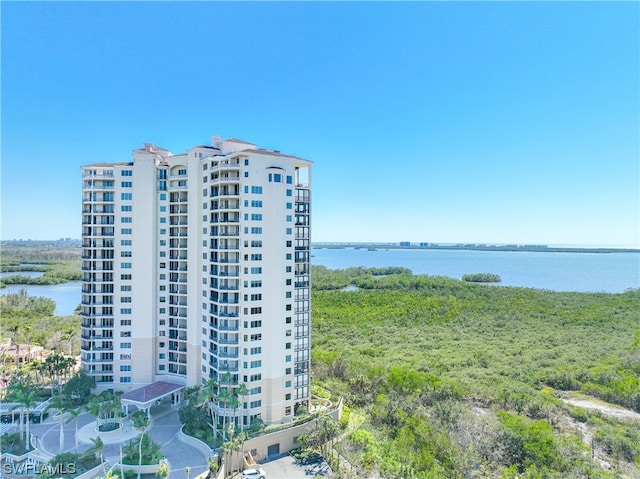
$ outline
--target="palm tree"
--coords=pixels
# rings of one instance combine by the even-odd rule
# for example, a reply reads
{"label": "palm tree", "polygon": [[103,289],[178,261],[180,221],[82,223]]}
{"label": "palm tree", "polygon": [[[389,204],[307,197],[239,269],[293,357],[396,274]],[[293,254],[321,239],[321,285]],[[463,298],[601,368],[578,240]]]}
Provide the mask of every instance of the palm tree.
{"label": "palm tree", "polygon": [[83,411],[83,406],[79,406],[75,407],[68,402],[65,407],[65,411],[70,415],[68,422],[74,419],[75,425],[75,448],[77,452],[78,446],[78,417]]}
{"label": "palm tree", "polygon": [[95,438],[89,438],[92,442],[92,446],[84,454],[90,454],[90,453],[98,455],[99,458],[102,465],[103,473],[106,476],[106,471],[103,452],[104,452],[104,444],[101,438],[99,436]]}
{"label": "palm tree", "polygon": [[142,411],[138,411],[138,412],[132,415],[131,418],[136,428],[140,428],[142,432],[139,441],[139,460],[138,479],[142,478],[141,477],[142,453],[142,447],[143,437],[145,436],[147,427],[149,426],[150,421],[148,416]]}
{"label": "palm tree", "polygon": [[243,405],[245,396],[249,393],[249,390],[245,384],[241,383],[235,391],[236,395],[242,399],[239,401],[240,411],[240,429],[243,433],[244,419],[243,417],[244,407]]}
{"label": "palm tree", "polygon": [[208,407],[211,418],[211,424],[214,444],[217,437],[217,422],[215,400],[218,388],[218,383],[213,379],[211,379],[200,388],[200,392],[198,398],[199,403]]}
{"label": "palm tree", "polygon": [[31,436],[30,433],[30,409],[34,406],[37,401],[37,395],[36,397],[35,387],[32,386],[32,389],[25,394],[23,398],[23,403],[26,409],[26,441],[30,441]]}
{"label": "palm tree", "polygon": [[67,402],[62,395],[59,393],[53,396],[50,403],[47,405],[46,410],[53,409],[58,411],[60,427],[59,438],[59,452],[62,453],[64,446],[64,414],[66,411],[67,406]]}

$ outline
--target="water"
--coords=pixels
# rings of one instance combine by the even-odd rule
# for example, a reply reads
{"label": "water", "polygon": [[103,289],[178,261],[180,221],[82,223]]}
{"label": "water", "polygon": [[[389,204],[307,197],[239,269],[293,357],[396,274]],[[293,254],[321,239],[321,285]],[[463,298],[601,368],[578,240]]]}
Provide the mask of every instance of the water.
{"label": "water", "polygon": [[81,301],[81,281],[76,281],[57,285],[10,285],[0,290],[0,294],[19,293],[22,289],[26,289],[29,296],[40,296],[50,298],[56,302],[56,315],[63,316],[72,315]]}
{"label": "water", "polygon": [[[313,248],[312,264],[327,266],[333,269],[357,266],[375,267],[396,266],[407,267],[415,273],[459,278],[468,273],[494,273],[500,275],[503,286],[517,286],[560,291],[621,293],[630,288],[640,288],[640,253],[585,253],[525,252],[454,250],[425,250],[409,249],[405,250],[383,249],[373,250],[348,248],[340,249]],[[81,300],[81,281],[57,285],[10,285],[0,290],[0,294],[17,293],[24,288],[30,296],[41,296],[53,299],[57,304],[56,315],[72,315]],[[20,272],[32,276],[38,276],[42,274],[37,272]]]}
{"label": "water", "polygon": [[381,249],[373,250],[348,248],[338,249],[314,248],[312,252],[312,264],[323,265],[333,269],[357,266],[375,267],[394,266],[408,267],[416,274],[453,277],[459,279],[466,273],[494,273],[501,276],[503,286],[517,286],[560,291],[621,293],[630,288],[640,288],[640,253],[602,253],[499,251],[404,249]]}

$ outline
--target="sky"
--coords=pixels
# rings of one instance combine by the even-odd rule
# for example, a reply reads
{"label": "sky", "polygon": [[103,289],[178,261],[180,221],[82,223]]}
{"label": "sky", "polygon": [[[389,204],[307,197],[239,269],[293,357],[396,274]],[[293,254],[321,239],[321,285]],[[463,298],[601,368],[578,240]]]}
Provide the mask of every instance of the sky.
{"label": "sky", "polygon": [[313,161],[312,241],[500,243],[640,247],[640,3],[636,2],[150,2],[1,2],[1,239],[80,238],[81,229],[81,164],[132,161],[132,151],[148,141],[177,153],[210,141],[211,135],[237,138]]}

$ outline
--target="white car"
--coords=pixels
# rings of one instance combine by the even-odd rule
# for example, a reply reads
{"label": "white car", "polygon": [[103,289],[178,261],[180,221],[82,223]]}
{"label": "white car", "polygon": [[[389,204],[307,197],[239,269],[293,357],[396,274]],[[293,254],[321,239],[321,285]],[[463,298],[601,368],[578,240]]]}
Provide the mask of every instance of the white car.
{"label": "white car", "polygon": [[242,471],[242,479],[266,479],[266,472],[261,467],[257,468],[246,469]]}

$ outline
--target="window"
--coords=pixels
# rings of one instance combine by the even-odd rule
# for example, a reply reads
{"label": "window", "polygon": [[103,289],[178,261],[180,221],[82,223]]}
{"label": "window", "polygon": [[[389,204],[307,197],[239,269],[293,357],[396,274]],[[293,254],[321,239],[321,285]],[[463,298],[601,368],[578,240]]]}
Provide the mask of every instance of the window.
{"label": "window", "polygon": [[167,197],[166,193],[161,193],[160,196],[160,200],[165,201]]}
{"label": "window", "polygon": [[130,181],[122,181],[121,183],[121,187],[125,188],[128,187],[132,187],[132,182]]}
{"label": "window", "polygon": [[131,337],[131,331],[121,331],[120,333],[120,337]]}
{"label": "window", "polygon": [[251,202],[251,206],[254,207],[262,207],[263,205],[263,204],[262,200],[252,200]]}
{"label": "window", "polygon": [[166,222],[166,217],[160,217],[160,223],[165,224]]}
{"label": "window", "polygon": [[178,175],[181,176],[185,176],[187,173],[186,167],[185,169],[179,169],[178,171]]}
{"label": "window", "polygon": [[120,313],[124,315],[125,314],[131,314],[131,308],[121,308],[120,311]]}
{"label": "window", "polygon": [[121,234],[126,235],[132,234],[132,229],[130,228],[122,228],[121,230]]}
{"label": "window", "polygon": [[166,229],[162,228],[159,231],[161,235],[167,234],[166,233]]}
{"label": "window", "polygon": [[120,371],[123,372],[127,371],[131,371],[131,365],[120,365]]}
{"label": "window", "polygon": [[121,303],[131,303],[132,301],[132,297],[121,297]]}
{"label": "window", "polygon": [[159,355],[159,359],[165,359],[166,355],[165,353],[160,353]]}
{"label": "window", "polygon": [[121,274],[121,280],[130,280],[132,279],[132,275],[130,274]]}
{"label": "window", "polygon": [[121,246],[131,246],[132,244],[132,240],[121,240]]}
{"label": "window", "polygon": [[120,348],[123,349],[130,349],[131,347],[131,343],[129,342],[124,342],[120,343]]}
{"label": "window", "polygon": [[262,334],[260,333],[256,334],[254,334],[250,335],[250,340],[253,341],[258,341],[262,339]]}
{"label": "window", "polygon": [[292,209],[292,203],[288,202],[286,204],[286,209]]}
{"label": "window", "polygon": [[250,381],[252,382],[256,381],[260,381],[261,379],[261,374],[255,374],[250,376]]}
{"label": "window", "polygon": [[262,186],[251,186],[251,193],[256,194],[262,194]]}
{"label": "window", "polygon": [[250,361],[250,368],[256,368],[261,367],[262,363],[261,360]]}
{"label": "window", "polygon": [[262,272],[262,268],[260,267],[252,267],[251,270],[251,274],[261,274]]}
{"label": "window", "polygon": [[262,247],[262,240],[252,240],[251,243],[251,247]]}
{"label": "window", "polygon": [[244,159],[244,165],[247,166],[249,165],[249,159]]}
{"label": "window", "polygon": [[288,175],[286,177],[286,183],[288,184],[292,184],[292,176]]}
{"label": "window", "polygon": [[251,254],[251,260],[254,261],[261,261],[262,259],[262,254]]}
{"label": "window", "polygon": [[132,193],[121,193],[121,200],[132,200]]}
{"label": "window", "polygon": [[121,170],[121,176],[128,176],[128,177],[132,176],[132,170]]}
{"label": "window", "polygon": [[292,259],[292,255],[291,253],[287,253],[286,256],[286,260],[290,260]]}
{"label": "window", "polygon": [[292,310],[292,306],[291,304],[287,304],[285,307],[286,312],[287,311],[291,311]]}
{"label": "window", "polygon": [[291,355],[287,355],[286,357],[285,355],[285,362],[291,362]]}
{"label": "window", "polygon": [[124,212],[131,212],[132,210],[132,206],[130,205],[122,205],[121,207],[121,211]]}
{"label": "window", "polygon": [[260,394],[262,391],[261,392],[261,387],[255,387],[250,389],[249,394],[252,395]]}
{"label": "window", "polygon": [[287,215],[286,217],[286,221],[288,222],[292,222],[292,217],[291,215]]}
{"label": "window", "polygon": [[255,354],[259,354],[263,351],[260,350],[263,348],[259,347],[254,347],[250,349],[250,354],[255,355]]}
{"label": "window", "polygon": [[289,342],[285,344],[285,349],[291,349],[291,343]]}
{"label": "window", "polygon": [[286,228],[286,233],[287,235],[291,235],[292,233],[292,228]]}
{"label": "window", "polygon": [[261,400],[256,400],[258,401],[254,401],[250,402],[250,408],[256,408],[261,407]]}
{"label": "window", "polygon": [[127,376],[125,377],[120,377],[120,383],[131,383],[131,377]]}
{"label": "window", "polygon": [[251,216],[251,220],[256,221],[262,221],[262,214],[252,214]]}
{"label": "window", "polygon": [[130,251],[121,251],[121,257],[132,257],[132,252]]}
{"label": "window", "polygon": [[251,234],[262,234],[262,228],[260,227],[252,227],[251,230]]}
{"label": "window", "polygon": [[261,314],[262,310],[262,308],[260,307],[252,307],[250,311],[250,314]]}
{"label": "window", "polygon": [[289,291],[288,290],[285,294],[285,298],[290,298],[292,297],[292,293]]}
{"label": "window", "polygon": [[166,206],[162,205],[164,206],[160,206],[159,211],[162,212],[166,212]]}
{"label": "window", "polygon": [[120,321],[121,326],[130,326],[131,324],[131,320],[129,319],[124,319]]}
{"label": "window", "polygon": [[286,368],[285,370],[285,374],[291,374],[291,368]]}
{"label": "window", "polygon": [[126,269],[131,269],[132,265],[132,263],[128,262],[125,262],[121,263],[121,268]]}
{"label": "window", "polygon": [[251,286],[252,288],[256,287],[260,287],[262,286],[262,282],[261,280],[257,280],[255,281],[251,281]]}
{"label": "window", "polygon": [[251,301],[258,301],[262,299],[262,294],[251,294]]}
{"label": "window", "polygon": [[291,189],[287,189],[286,192],[286,196],[291,197],[292,195],[292,191]]}

